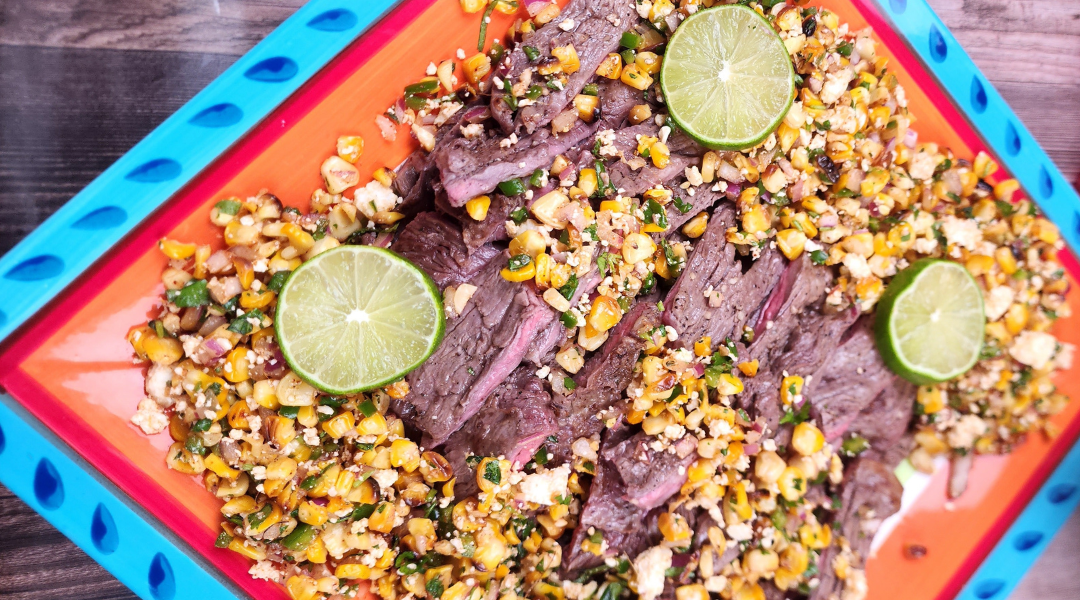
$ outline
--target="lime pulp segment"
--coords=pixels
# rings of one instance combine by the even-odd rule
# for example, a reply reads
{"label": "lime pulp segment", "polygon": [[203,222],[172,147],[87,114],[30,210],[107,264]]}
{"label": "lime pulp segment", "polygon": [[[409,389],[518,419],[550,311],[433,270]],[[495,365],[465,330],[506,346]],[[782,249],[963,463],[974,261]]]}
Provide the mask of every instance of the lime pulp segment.
{"label": "lime pulp segment", "polygon": [[975,281],[963,265],[945,260],[922,259],[892,280],[880,307],[877,319],[879,346],[887,363],[897,373],[912,381],[922,384],[949,380],[969,370],[978,359],[985,335],[985,316],[982,293]]}
{"label": "lime pulp segment", "polygon": [[330,393],[352,393],[385,385],[396,380],[421,364],[434,350],[441,340],[444,328],[444,317],[438,290],[428,276],[410,262],[388,250],[367,246],[342,246],[321,254],[300,266],[289,278],[280,294],[275,319],[277,337],[285,358],[294,372],[316,387]]}
{"label": "lime pulp segment", "polygon": [[790,107],[794,96],[794,70],[786,47],[768,22],[752,9],[741,5],[725,5],[695,13],[679,26],[668,42],[661,73],[661,83],[665,101],[672,117],[690,136],[706,146],[728,150],[743,149],[759,144],[778,126]]}

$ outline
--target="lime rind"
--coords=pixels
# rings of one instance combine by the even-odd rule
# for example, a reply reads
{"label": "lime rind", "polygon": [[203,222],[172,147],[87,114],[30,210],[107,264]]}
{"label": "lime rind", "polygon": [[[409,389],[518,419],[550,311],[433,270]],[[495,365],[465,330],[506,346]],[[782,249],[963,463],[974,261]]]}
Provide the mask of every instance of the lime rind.
{"label": "lime rind", "polygon": [[289,277],[280,294],[275,317],[275,332],[285,360],[297,375],[316,388],[332,394],[350,394],[377,388],[396,381],[425,361],[440,343],[445,330],[445,319],[438,289],[428,275],[405,259],[388,250],[367,246],[342,246],[326,252],[303,264]]}
{"label": "lime rind", "polygon": [[982,293],[974,279],[962,265],[947,260],[922,259],[895,277],[879,303],[875,326],[877,342],[884,361],[893,371],[912,382],[922,385],[948,381],[970,370],[979,359],[985,334],[985,311]]}
{"label": "lime rind", "polygon": [[790,108],[795,92],[793,65],[785,46],[768,21],[752,9],[739,5],[725,5],[700,11],[683,21],[669,40],[660,76],[661,87],[672,119],[690,136],[703,145],[721,150],[740,150],[758,145],[778,127]]}

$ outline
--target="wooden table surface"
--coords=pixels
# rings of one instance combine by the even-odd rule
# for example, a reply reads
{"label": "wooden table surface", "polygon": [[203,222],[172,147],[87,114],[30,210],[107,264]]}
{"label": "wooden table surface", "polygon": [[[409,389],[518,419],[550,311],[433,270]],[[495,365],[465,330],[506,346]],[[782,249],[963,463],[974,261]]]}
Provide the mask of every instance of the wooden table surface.
{"label": "wooden table surface", "polygon": [[[303,0],[126,0],[0,0],[0,255],[9,249],[300,6]],[[929,0],[934,8],[1069,179],[1075,181],[1080,173],[1080,0]],[[0,598],[14,600],[135,598],[129,591],[4,488],[0,486]],[[1080,514],[1074,516],[1012,596],[1013,600],[1060,600],[1080,598],[1080,582],[1075,574],[1080,558]]]}

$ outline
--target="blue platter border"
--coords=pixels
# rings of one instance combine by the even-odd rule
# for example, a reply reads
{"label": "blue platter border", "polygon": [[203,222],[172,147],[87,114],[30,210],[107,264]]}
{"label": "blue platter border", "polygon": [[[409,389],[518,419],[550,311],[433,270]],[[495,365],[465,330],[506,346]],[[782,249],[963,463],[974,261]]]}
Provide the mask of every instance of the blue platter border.
{"label": "blue platter border", "polygon": [[[0,340],[6,338],[152,212],[241,137],[396,4],[396,0],[312,0],[124,156],[0,260]],[[243,597],[243,593],[187,547],[5,394],[0,394],[0,456],[8,467],[0,471],[0,481],[137,594],[147,600],[165,600],[197,596],[209,599]],[[1072,248],[1080,249],[1080,198],[1011,110],[976,67],[925,0],[883,0],[878,5],[1008,169],[1059,227]],[[958,600],[988,600],[1006,598],[1080,501],[1080,447],[1071,450],[958,596]]]}

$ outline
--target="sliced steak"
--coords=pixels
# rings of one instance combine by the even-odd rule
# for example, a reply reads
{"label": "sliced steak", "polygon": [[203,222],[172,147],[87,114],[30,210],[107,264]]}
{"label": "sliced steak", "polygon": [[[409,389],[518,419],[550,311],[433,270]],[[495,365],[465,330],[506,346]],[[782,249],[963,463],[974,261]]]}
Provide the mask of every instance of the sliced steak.
{"label": "sliced steak", "polygon": [[531,286],[506,281],[499,273],[509,258],[507,252],[502,252],[489,261],[470,282],[483,292],[475,295],[459,316],[449,320],[443,342],[426,362],[406,377],[411,391],[406,397],[394,402],[394,410],[410,425],[424,432],[424,445],[431,447],[441,444],[479,410],[483,402],[520,363],[534,337],[557,316]]}
{"label": "sliced steak", "polygon": [[639,196],[647,190],[683,175],[687,167],[698,162],[704,150],[683,134],[675,133],[670,136],[668,142],[670,157],[669,164],[662,169],[637,154],[638,140],[640,136],[658,137],[660,128],[651,120],[616,131],[613,146],[620,152],[622,159],[607,167],[611,182],[624,196]]}
{"label": "sliced steak", "polygon": [[601,431],[604,425],[597,417],[598,413],[612,406],[621,399],[633,376],[633,369],[639,353],[646,346],[642,334],[659,325],[660,314],[653,302],[643,299],[633,306],[612,330],[607,341],[596,354],[589,358],[581,371],[574,378],[577,387],[567,396],[555,395],[553,399],[560,428],[557,445],[554,450],[557,461],[569,459],[569,446],[576,439],[593,435]]}
{"label": "sliced steak", "polygon": [[477,493],[475,473],[466,465],[466,458],[471,454],[482,456],[502,456],[514,463],[525,464],[531,459],[547,437],[556,433],[558,428],[551,406],[551,397],[541,380],[535,376],[533,368],[523,366],[517,368],[484,402],[480,410],[460,429],[449,437],[445,445],[445,455],[452,465],[457,478],[455,492],[460,498]]}
{"label": "sliced steak", "polygon": [[[708,335],[716,344],[729,337],[739,339],[743,326],[765,301],[785,270],[786,260],[778,250],[768,247],[744,274],[741,268],[741,262],[735,260],[733,247],[725,239],[726,230],[733,219],[733,211],[726,204],[716,212],[705,233],[696,245],[697,251],[691,254],[689,261],[665,300],[664,322],[677,330],[680,345],[690,345]],[[723,297],[718,306],[711,306],[707,291],[718,292]]]}
{"label": "sliced steak", "polygon": [[669,203],[665,208],[666,215],[669,226],[665,232],[657,235],[668,237],[676,234],[683,225],[703,211],[710,209],[726,197],[726,193],[712,190],[710,186],[703,185],[693,189],[693,195],[689,195],[689,190],[680,190],[678,182],[671,185],[676,195],[684,204],[685,212],[677,207],[675,202]]}
{"label": "sliced steak", "polygon": [[502,64],[496,66],[498,76],[509,83],[517,83],[523,72],[536,66],[525,54],[524,47],[535,47],[541,57],[551,57],[552,48],[574,45],[581,67],[568,77],[562,89],[552,91],[514,113],[505,100],[506,92],[500,89],[492,89],[491,112],[507,134],[524,131],[532,135],[565,109],[594,75],[601,62],[612,52],[617,50],[622,34],[638,19],[633,3],[624,0],[572,0],[558,17],[532,33],[526,34]]}
{"label": "sliced steak", "polygon": [[639,508],[650,510],[662,505],[681,488],[687,477],[687,469],[697,457],[696,440],[693,436],[686,436],[674,445],[672,452],[651,448],[656,438],[641,431],[631,437],[616,444],[610,444],[601,450],[602,457],[614,466],[626,487],[625,498]]}
{"label": "sliced steak", "polygon": [[[900,510],[903,489],[890,467],[872,459],[858,458],[845,469],[844,480],[840,494],[841,506],[833,526],[840,530],[864,564],[851,566],[859,568],[864,567],[872,540],[883,520]],[[819,560],[820,583],[810,596],[810,600],[827,600],[840,596],[843,589],[843,581],[837,578],[832,563],[839,550],[835,543],[824,551]]]}
{"label": "sliced steak", "polygon": [[870,447],[863,456],[877,460],[891,467],[895,467],[911,451],[912,441],[908,433],[908,428],[913,417],[916,386],[894,375],[889,384],[859,414],[851,423],[849,431],[866,439]]}
{"label": "sliced steak", "polygon": [[526,200],[523,195],[509,196],[499,193],[491,195],[491,202],[486,217],[482,222],[467,217],[462,219],[463,237],[466,244],[471,250],[489,243],[508,239],[505,224],[513,211],[526,205]]}
{"label": "sliced steak", "polygon": [[460,226],[442,214],[431,212],[425,212],[420,214],[403,229],[392,249],[417,265],[429,275],[440,288],[450,285],[457,285],[471,279],[501,251],[490,245],[480,247],[471,252],[463,240]]}
{"label": "sliced steak", "polygon": [[862,317],[846,334],[843,341],[830,356],[804,390],[804,395],[811,403],[826,439],[833,441],[845,432],[858,416],[893,380],[892,374],[885,365],[877,351],[870,317]]}

